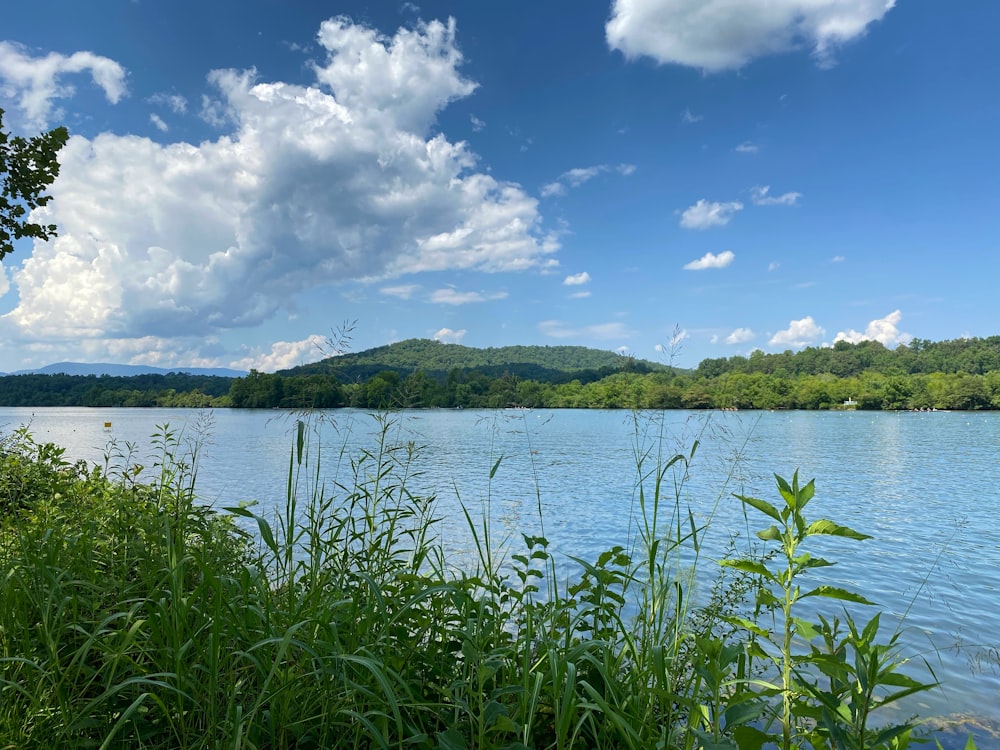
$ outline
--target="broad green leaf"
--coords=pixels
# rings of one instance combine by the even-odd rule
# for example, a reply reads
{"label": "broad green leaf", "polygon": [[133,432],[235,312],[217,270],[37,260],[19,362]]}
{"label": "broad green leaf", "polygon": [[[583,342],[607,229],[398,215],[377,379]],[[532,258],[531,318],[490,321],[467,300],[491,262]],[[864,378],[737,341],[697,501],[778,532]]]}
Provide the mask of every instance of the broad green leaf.
{"label": "broad green leaf", "polygon": [[456,728],[451,728],[443,732],[438,733],[437,737],[439,750],[467,750],[468,746],[465,738]]}
{"label": "broad green leaf", "polygon": [[737,499],[767,515],[775,520],[780,522],[781,518],[776,508],[769,503],[761,499],[747,496],[736,495]]}
{"label": "broad green leaf", "polygon": [[746,724],[755,720],[762,714],[767,705],[761,701],[755,699],[753,700],[747,700],[730,706],[724,711],[725,726],[728,731],[737,726]]}
{"label": "broad green leaf", "polygon": [[755,727],[749,726],[739,726],[733,732],[734,738],[740,750],[761,750],[766,743],[778,743],[779,737],[770,735]]}
{"label": "broad green leaf", "polygon": [[738,560],[723,560],[718,563],[722,566],[758,575],[772,581],[776,581],[774,576],[765,565],[757,561],[744,559]]}
{"label": "broad green leaf", "polygon": [[772,525],[770,527],[764,530],[757,532],[756,536],[765,541],[781,541],[781,532],[776,526]]}
{"label": "broad green leaf", "polygon": [[729,623],[745,629],[761,637],[767,638],[769,635],[768,631],[763,628],[756,623],[748,619],[740,617],[725,617],[724,620]]}
{"label": "broad green leaf", "polygon": [[711,734],[698,728],[692,728],[691,730],[697,737],[699,741],[699,745],[702,750],[737,750],[737,746],[732,740],[722,736],[717,743]]}
{"label": "broad green leaf", "polygon": [[812,596],[818,596],[853,602],[868,605],[874,605],[874,603],[857,593],[844,589],[826,585],[822,585],[800,596],[799,598],[804,598]]}
{"label": "broad green leaf", "polygon": [[821,519],[812,522],[806,530],[806,535],[826,535],[849,538],[857,540],[862,540],[871,539],[870,535],[863,534],[845,526],[840,525],[832,521],[825,519]]}
{"label": "broad green leaf", "polygon": [[799,618],[792,618],[795,626],[795,632],[802,637],[809,641],[810,641],[819,636],[820,634],[815,625],[807,620]]}
{"label": "broad green leaf", "polygon": [[828,567],[836,565],[836,563],[828,561],[823,558],[814,558],[807,554],[806,553],[793,561],[799,566],[799,572],[813,568]]}

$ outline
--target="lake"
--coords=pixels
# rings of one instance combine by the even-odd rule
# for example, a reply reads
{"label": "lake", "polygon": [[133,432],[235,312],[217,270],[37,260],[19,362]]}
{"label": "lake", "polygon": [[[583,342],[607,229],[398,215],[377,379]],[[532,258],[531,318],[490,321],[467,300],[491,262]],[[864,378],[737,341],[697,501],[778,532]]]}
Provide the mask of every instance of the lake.
{"label": "lake", "polygon": [[[547,410],[520,411],[430,410],[395,413],[386,431],[389,442],[417,447],[411,489],[436,496],[442,541],[455,565],[463,565],[470,548],[460,502],[477,518],[486,517],[496,539],[508,539],[514,552],[520,551],[520,533],[544,533],[556,554],[591,559],[616,543],[627,547],[636,534],[638,455],[650,454],[643,468],[699,444],[678,499],[701,522],[711,522],[703,540],[699,570],[707,584],[734,535],[743,550],[754,531],[769,525],[759,513],[746,517],[732,492],[776,500],[773,473],[816,480],[816,495],[806,516],[830,518],[875,537],[867,542],[835,541],[820,552],[839,563],[827,573],[841,585],[856,588],[884,608],[883,626],[888,632],[899,623],[909,653],[926,659],[944,686],[906,706],[911,712],[985,726],[975,733],[981,748],[1000,748],[1000,709],[1000,413],[748,412],[658,412],[636,415],[621,411]],[[280,411],[50,408],[0,408],[0,428],[5,432],[27,423],[36,439],[65,446],[68,456],[102,464],[112,442],[120,452],[132,445],[139,463],[152,465],[150,437],[164,423],[201,445],[197,491],[202,501],[221,507],[254,500],[262,514],[283,504],[295,417]],[[351,466],[344,458],[376,447],[381,426],[370,415],[352,409],[324,413],[337,427],[325,426],[318,434],[326,481],[348,481]],[[823,610],[836,615],[836,601]]]}

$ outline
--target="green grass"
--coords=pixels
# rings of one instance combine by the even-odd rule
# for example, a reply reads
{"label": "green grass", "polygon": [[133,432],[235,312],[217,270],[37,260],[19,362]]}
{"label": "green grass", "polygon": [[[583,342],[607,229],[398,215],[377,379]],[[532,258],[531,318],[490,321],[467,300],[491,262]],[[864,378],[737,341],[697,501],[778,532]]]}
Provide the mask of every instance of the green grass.
{"label": "green grass", "polygon": [[[903,675],[896,638],[877,644],[878,620],[843,630],[836,616],[810,624],[796,617],[794,580],[807,569],[792,541],[796,533],[823,528],[805,522],[799,484],[777,481],[785,507],[743,497],[744,503],[786,524],[785,556],[734,557],[703,605],[692,594],[703,532],[682,501],[695,446],[685,454],[663,453],[663,434],[636,429],[636,537],[591,559],[557,565],[544,534],[523,536],[515,546],[491,538],[489,522],[465,511],[479,564],[452,571],[437,537],[434,499],[410,493],[420,454],[411,444],[397,444],[394,420],[383,415],[378,440],[361,454],[333,456],[343,480],[327,486],[317,436],[322,424],[297,423],[290,449],[285,508],[274,518],[242,506],[215,512],[196,499],[197,452],[166,427],[154,438],[153,479],[134,462],[134,446],[113,452],[103,468],[68,463],[59,448],[36,443],[24,429],[2,439],[0,454],[0,748],[509,748],[686,748],[759,747],[768,742],[797,747],[904,748],[916,724],[905,721],[880,734],[870,714],[888,695],[930,687]],[[781,631],[765,629],[777,614]]]}

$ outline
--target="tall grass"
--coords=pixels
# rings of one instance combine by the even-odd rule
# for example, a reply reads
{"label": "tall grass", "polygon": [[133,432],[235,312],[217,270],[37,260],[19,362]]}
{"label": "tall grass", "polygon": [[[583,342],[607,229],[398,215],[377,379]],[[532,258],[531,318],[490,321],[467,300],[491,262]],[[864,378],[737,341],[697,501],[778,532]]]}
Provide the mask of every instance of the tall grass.
{"label": "tall grass", "polygon": [[[458,571],[447,566],[432,498],[410,492],[419,451],[397,441],[393,418],[381,415],[375,445],[357,455],[336,457],[345,467],[327,485],[318,424],[296,422],[289,453],[285,503],[274,517],[246,505],[215,511],[196,502],[197,452],[165,426],[156,437],[152,480],[135,461],[132,445],[102,468],[68,463],[58,447],[36,443],[25,429],[3,439],[0,451],[0,748],[508,748],[747,748],[778,740],[787,747],[902,747],[914,726],[907,721],[888,734],[869,731],[869,711],[885,698],[880,685],[901,686],[896,643],[874,644],[877,622],[843,632],[837,619],[810,630],[783,609],[792,636],[779,638],[765,624],[789,578],[767,558],[737,557],[706,598],[693,595],[706,523],[686,506],[686,485],[698,442],[686,453],[663,453],[664,435],[637,432],[635,535],[592,559],[557,562],[543,531],[508,547],[493,540],[489,523],[464,510],[478,562]],[[743,499],[770,517],[774,505]],[[803,502],[785,520],[798,529]],[[781,496],[799,489],[778,481]],[[504,468],[498,456],[490,476]]]}

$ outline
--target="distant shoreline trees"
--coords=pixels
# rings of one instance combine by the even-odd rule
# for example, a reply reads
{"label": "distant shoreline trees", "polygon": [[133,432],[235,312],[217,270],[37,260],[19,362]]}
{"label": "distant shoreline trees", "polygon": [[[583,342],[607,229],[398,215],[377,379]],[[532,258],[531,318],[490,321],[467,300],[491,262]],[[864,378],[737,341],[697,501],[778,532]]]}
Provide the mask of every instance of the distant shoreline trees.
{"label": "distant shoreline trees", "polygon": [[447,371],[424,369],[419,359],[393,367],[365,361],[366,377],[350,377],[351,368],[337,369],[337,358],[322,368],[310,368],[311,374],[256,372],[239,379],[179,374],[120,377],[102,376],[24,375],[0,377],[0,406],[311,408],[503,408],[507,407],[635,409],[785,409],[822,410],[849,407],[865,410],[1000,410],[1000,337],[939,342],[919,341],[890,350],[876,342],[840,343],[831,348],[704,360],[695,371],[641,367],[622,357],[617,371],[597,370],[566,371],[530,365],[539,378],[523,377],[516,366],[452,367]]}

